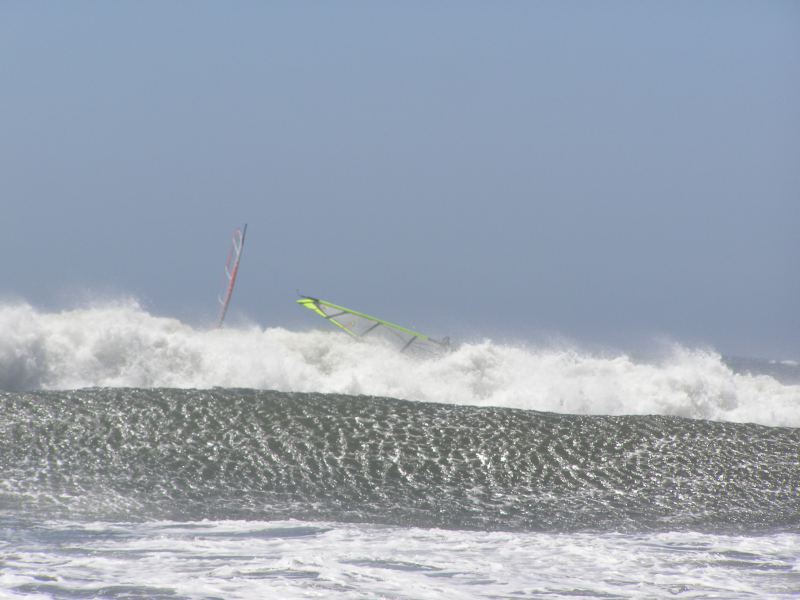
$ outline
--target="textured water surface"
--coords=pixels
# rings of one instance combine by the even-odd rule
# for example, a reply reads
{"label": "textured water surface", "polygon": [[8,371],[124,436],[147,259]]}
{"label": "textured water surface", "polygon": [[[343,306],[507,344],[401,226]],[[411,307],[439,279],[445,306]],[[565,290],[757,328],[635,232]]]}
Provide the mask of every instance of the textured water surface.
{"label": "textured water surface", "polygon": [[240,390],[95,389],[70,392],[7,393],[0,396],[0,468],[3,474],[0,507],[4,513],[92,519],[274,519],[291,518],[466,529],[561,532],[587,530],[642,531],[692,528],[699,531],[794,531],[800,523],[800,430],[659,416],[614,417],[563,415],[520,410],[422,403],[382,398]]}

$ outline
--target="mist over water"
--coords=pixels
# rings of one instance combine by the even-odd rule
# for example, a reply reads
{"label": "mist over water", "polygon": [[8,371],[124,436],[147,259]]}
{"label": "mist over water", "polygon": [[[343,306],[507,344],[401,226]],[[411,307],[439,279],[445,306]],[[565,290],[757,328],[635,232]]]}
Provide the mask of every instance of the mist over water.
{"label": "mist over water", "polygon": [[192,327],[175,319],[153,316],[132,301],[118,304],[47,313],[23,303],[0,305],[0,388],[7,391],[109,387],[245,388],[374,396],[465,405],[505,407],[576,414],[638,415],[653,414],[792,427],[800,427],[800,388],[754,369],[732,368],[716,351],[675,346],[658,361],[642,361],[625,354],[602,355],[573,348],[531,347],[495,343],[490,340],[460,344],[454,351],[438,357],[422,359],[397,352],[394,347],[379,341],[359,343],[336,331],[295,332],[280,328],[247,327],[218,329]]}

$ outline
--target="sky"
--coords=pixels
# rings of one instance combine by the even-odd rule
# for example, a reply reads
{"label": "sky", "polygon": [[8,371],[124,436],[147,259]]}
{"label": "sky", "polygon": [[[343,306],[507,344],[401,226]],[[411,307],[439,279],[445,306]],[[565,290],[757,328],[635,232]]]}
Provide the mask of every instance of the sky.
{"label": "sky", "polygon": [[297,290],[455,339],[553,340],[626,347],[662,340],[712,347],[731,355],[800,359],[800,2],[626,2],[38,2],[0,1],[0,254],[0,299],[26,301],[45,310],[61,310],[95,299],[136,298],[148,311],[202,325],[214,322],[230,235],[235,227],[248,222],[248,235],[230,321],[305,329],[318,324],[294,303]]}

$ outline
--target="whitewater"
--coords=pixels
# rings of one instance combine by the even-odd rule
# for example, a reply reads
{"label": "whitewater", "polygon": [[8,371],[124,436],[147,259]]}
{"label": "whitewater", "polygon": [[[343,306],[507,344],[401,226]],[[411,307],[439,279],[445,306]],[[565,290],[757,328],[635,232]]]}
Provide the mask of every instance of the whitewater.
{"label": "whitewater", "polygon": [[95,387],[245,388],[377,396],[423,401],[595,415],[668,415],[702,419],[800,427],[800,385],[786,384],[767,374],[735,371],[715,350],[688,348],[674,343],[655,361],[639,361],[624,353],[598,354],[572,347],[542,347],[496,343],[490,340],[462,343],[452,352],[426,360],[397,352],[394,346],[380,342],[360,343],[334,331],[291,331],[277,327],[196,328],[175,319],[151,315],[134,301],[47,313],[24,303],[0,305],[0,390],[73,389]]}
{"label": "whitewater", "polygon": [[333,330],[294,331],[251,324],[218,329],[151,314],[133,300],[47,312],[24,302],[4,302],[0,312],[0,598],[196,599],[303,598],[371,599],[508,598],[796,598],[800,593],[800,368],[796,363],[725,357],[713,349],[670,344],[646,358],[617,351],[592,351],[579,345],[507,343],[486,339],[462,341],[450,352],[426,358],[403,354],[380,340],[360,342]]}

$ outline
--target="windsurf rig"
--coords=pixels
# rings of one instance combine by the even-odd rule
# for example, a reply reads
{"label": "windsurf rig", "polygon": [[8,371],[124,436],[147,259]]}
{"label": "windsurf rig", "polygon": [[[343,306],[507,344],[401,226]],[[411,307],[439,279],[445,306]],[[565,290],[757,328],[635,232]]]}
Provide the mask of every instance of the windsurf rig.
{"label": "windsurf rig", "polygon": [[429,354],[438,354],[450,350],[450,343],[449,338],[435,339],[427,335],[382,319],[323,300],[308,296],[301,296],[297,303],[333,324],[354,338],[361,339],[380,336],[393,342],[401,352],[405,352]]}
{"label": "windsurf rig", "polygon": [[223,294],[219,298],[220,308],[217,325],[218,329],[222,327],[233,293],[236,281],[247,229],[246,223],[241,229],[236,229],[233,234],[227,260],[225,267],[225,285]]}

